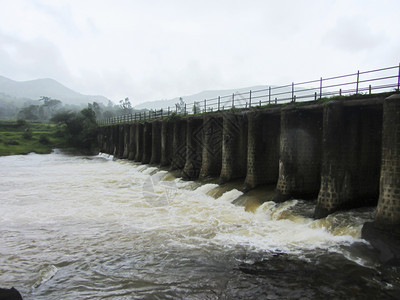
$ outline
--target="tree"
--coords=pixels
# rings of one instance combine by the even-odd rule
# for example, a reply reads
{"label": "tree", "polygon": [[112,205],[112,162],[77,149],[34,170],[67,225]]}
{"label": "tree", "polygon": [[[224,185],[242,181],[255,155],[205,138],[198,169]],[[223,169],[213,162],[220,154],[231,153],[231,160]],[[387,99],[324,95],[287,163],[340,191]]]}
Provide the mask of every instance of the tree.
{"label": "tree", "polygon": [[60,112],[54,115],[51,119],[51,121],[60,124],[62,132],[68,146],[87,152],[95,153],[97,148],[97,129],[96,116],[94,111],[90,108],[82,109],[79,113],[67,112]]}
{"label": "tree", "polygon": [[102,109],[100,105],[96,102],[92,102],[94,103],[88,103],[88,108],[92,109],[95,113],[97,121],[98,120],[100,120],[102,116]]}
{"label": "tree", "polygon": [[21,119],[34,121],[39,119],[38,112],[39,114],[39,106],[35,105],[30,105],[28,106],[23,108],[18,112],[17,116]]}
{"label": "tree", "polygon": [[193,105],[193,108],[192,109],[194,114],[200,113],[201,112],[200,103],[201,102],[197,102],[195,101]]}
{"label": "tree", "polygon": [[120,100],[120,107],[122,110],[124,114],[131,114],[132,112],[133,107],[132,106],[130,101],[128,97],[127,96],[124,100]]}
{"label": "tree", "polygon": [[55,99],[50,98],[52,97],[41,96],[41,98],[37,101],[43,101],[42,107],[46,108],[49,111],[53,113],[57,110],[62,106],[62,101]]}
{"label": "tree", "polygon": [[179,99],[179,103],[174,104],[176,105],[176,109],[178,114],[185,114],[186,112],[186,104],[183,99],[181,96]]}

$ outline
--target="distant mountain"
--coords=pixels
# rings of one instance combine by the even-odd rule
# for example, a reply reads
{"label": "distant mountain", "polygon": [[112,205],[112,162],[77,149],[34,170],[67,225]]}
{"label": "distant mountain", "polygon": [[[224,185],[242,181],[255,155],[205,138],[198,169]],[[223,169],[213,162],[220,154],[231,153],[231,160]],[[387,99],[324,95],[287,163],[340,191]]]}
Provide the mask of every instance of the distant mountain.
{"label": "distant mountain", "polygon": [[[204,91],[193,95],[181,96],[185,103],[190,104],[195,101],[199,101],[202,103],[206,98],[207,100],[216,98],[219,96],[226,100],[226,102],[230,102],[230,97],[234,92],[238,101],[241,99],[240,95],[242,94],[244,98],[248,98],[250,89],[252,91],[267,90],[270,86],[259,85],[259,86],[222,90],[212,90]],[[168,106],[173,109],[175,108],[175,104],[180,102],[179,101],[180,96],[172,99],[146,102],[135,106],[135,109],[164,109],[168,107]],[[227,95],[229,97],[223,97]]]}
{"label": "distant mountain", "polygon": [[107,104],[109,100],[103,96],[98,96],[84,95],[74,91],[72,89],[68,88],[56,81],[48,78],[44,79],[39,79],[28,81],[15,81],[0,75],[0,93],[2,94],[11,96],[17,98],[25,98],[36,100],[43,96],[49,97],[60,100],[65,104],[86,105],[87,103],[96,101],[100,103]]}

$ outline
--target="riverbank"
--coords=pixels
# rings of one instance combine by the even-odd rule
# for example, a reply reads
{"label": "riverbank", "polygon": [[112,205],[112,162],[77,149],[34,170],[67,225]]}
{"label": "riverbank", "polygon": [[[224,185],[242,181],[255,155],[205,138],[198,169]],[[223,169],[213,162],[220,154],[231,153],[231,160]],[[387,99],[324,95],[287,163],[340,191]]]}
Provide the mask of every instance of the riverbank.
{"label": "riverbank", "polygon": [[60,132],[58,126],[54,124],[38,123],[21,122],[0,122],[0,156],[14,155],[27,154],[33,152],[40,154],[46,154],[51,153],[52,149],[66,146],[65,145],[64,139]]}

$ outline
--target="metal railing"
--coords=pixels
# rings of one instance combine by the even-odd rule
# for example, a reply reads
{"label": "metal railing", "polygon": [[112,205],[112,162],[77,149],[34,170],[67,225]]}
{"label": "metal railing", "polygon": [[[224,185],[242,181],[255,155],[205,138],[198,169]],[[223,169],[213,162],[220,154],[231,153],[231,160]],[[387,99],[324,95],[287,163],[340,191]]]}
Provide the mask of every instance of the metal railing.
{"label": "metal railing", "polygon": [[103,125],[134,122],[147,120],[160,119],[174,115],[190,115],[216,111],[228,110],[234,108],[246,108],[259,107],[272,104],[279,104],[293,102],[315,101],[325,97],[342,96],[347,96],[357,94],[370,94],[395,91],[400,89],[400,65],[367,71],[332,77],[297,83],[292,82],[291,84],[280,86],[271,86],[265,89],[255,90],[241,93],[237,92],[230,95],[220,96],[214,98],[201,100],[183,104],[156,110],[150,110],[106,119],[98,122]]}

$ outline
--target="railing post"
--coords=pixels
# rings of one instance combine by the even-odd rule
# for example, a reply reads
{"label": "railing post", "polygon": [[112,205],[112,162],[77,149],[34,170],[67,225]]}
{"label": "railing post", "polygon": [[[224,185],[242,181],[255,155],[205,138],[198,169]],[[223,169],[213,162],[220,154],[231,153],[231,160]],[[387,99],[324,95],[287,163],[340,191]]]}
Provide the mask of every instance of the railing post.
{"label": "railing post", "polygon": [[249,96],[249,108],[251,108],[252,93],[252,92],[250,89]]}
{"label": "railing post", "polygon": [[232,95],[232,107],[230,108],[234,108],[234,92]]}
{"label": "railing post", "polygon": [[168,105],[168,113],[167,114],[169,118],[170,112],[170,107]]}
{"label": "railing post", "polygon": [[206,112],[206,99],[204,99],[204,112]]}
{"label": "railing post", "polygon": [[371,89],[372,89],[370,84],[369,87],[369,94],[371,94]]}
{"label": "railing post", "polygon": [[220,111],[220,96],[218,96],[218,111]]}
{"label": "railing post", "polygon": [[320,81],[320,99],[322,99],[322,82],[323,80],[321,76]]}
{"label": "railing post", "polygon": [[399,62],[399,66],[398,79],[398,85],[397,90],[400,91],[400,64]]}
{"label": "railing post", "polygon": [[161,109],[161,120],[163,117],[163,109]]}
{"label": "railing post", "polygon": [[356,90],[356,94],[358,94],[359,84],[359,70],[357,71],[357,75]]}
{"label": "railing post", "polygon": [[294,102],[294,82],[292,82],[292,96],[291,99],[292,97],[292,102]]}
{"label": "railing post", "polygon": [[268,100],[269,98],[269,104],[271,104],[271,86],[269,86],[269,95]]}
{"label": "railing post", "polygon": [[184,115],[188,114],[187,113],[186,107],[186,103],[185,102],[184,111]]}

